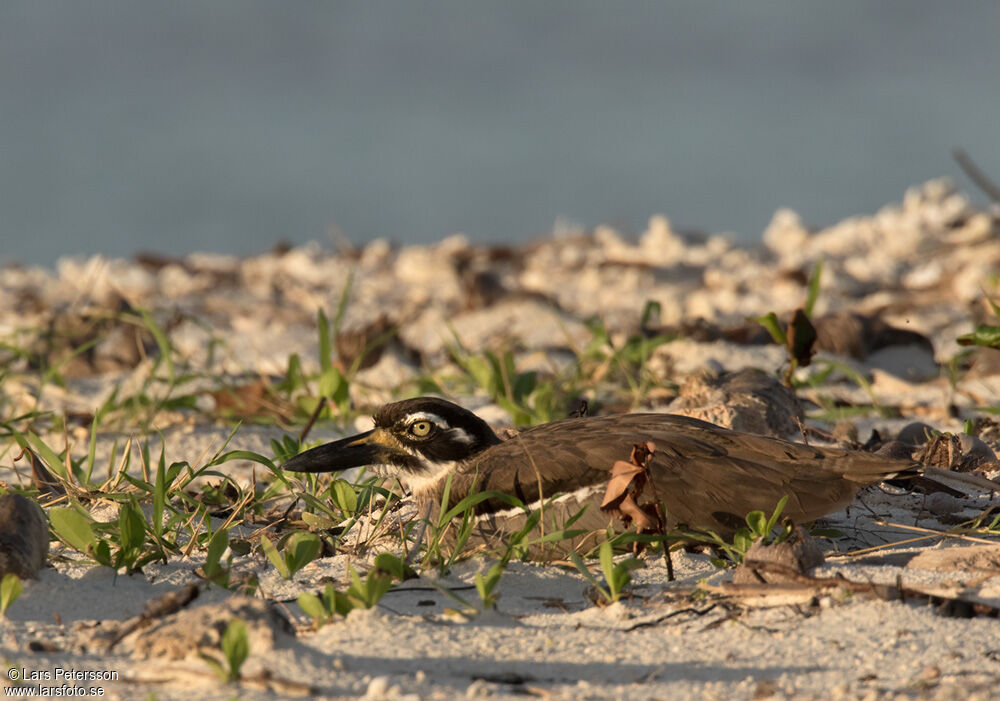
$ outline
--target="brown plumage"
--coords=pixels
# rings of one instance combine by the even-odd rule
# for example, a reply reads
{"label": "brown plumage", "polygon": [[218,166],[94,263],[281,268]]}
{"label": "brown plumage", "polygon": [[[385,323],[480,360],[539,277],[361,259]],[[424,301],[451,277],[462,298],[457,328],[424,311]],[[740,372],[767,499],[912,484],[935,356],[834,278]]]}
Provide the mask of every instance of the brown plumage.
{"label": "brown plumage", "polygon": [[[599,509],[613,463],[627,459],[634,444],[652,441],[657,449],[648,468],[657,494],[666,507],[669,524],[709,529],[729,535],[751,510],[773,511],[782,496],[789,496],[783,515],[803,524],[847,506],[859,488],[887,479],[920,475],[923,469],[918,463],[844,449],[809,446],[779,439],[732,431],[690,417],[649,413],[568,419],[530,428],[503,442],[476,414],[439,398],[417,398],[385,405],[376,413],[374,430],[315,448],[291,459],[284,467],[299,472],[324,472],[371,464],[385,475],[395,476],[412,492],[423,514],[426,507],[439,508],[446,480],[451,475],[449,507],[476,491],[496,491],[513,496],[536,509],[541,500],[550,500],[545,519],[547,529],[588,506],[575,528],[600,531],[611,519]],[[497,498],[476,506],[476,521],[481,536],[488,537],[510,532],[524,523],[524,512]]]}
{"label": "brown plumage", "polygon": [[789,497],[783,513],[797,523],[809,522],[846,506],[860,487],[898,476],[917,474],[920,467],[910,462],[883,458],[869,453],[832,448],[818,448],[762,436],[732,431],[690,417],[662,414],[633,414],[569,419],[531,429],[474,457],[458,474],[468,476],[463,487],[473,489],[473,475],[480,474],[479,488],[524,495],[521,500],[534,501],[539,497],[535,466],[541,472],[544,497],[573,492],[589,484],[602,488],[591,497],[599,504],[614,461],[627,459],[634,444],[651,440],[656,450],[647,468],[660,499],[664,502],[670,526],[680,524],[728,533],[744,521],[745,514],[756,509],[770,513],[785,494]]}

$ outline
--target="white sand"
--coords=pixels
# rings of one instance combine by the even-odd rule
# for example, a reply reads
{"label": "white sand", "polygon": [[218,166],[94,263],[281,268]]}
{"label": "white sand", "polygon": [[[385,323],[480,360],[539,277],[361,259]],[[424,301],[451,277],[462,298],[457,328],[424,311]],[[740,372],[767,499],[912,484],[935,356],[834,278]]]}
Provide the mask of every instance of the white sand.
{"label": "white sand", "polygon": [[[260,554],[237,559],[237,568],[260,577],[260,594],[299,626],[297,636],[264,621],[255,626],[243,686],[221,684],[194,652],[184,660],[136,657],[136,633],[107,654],[92,643],[99,633],[139,614],[147,600],[195,581],[202,555],[149,566],[133,577],[81,563],[54,543],[49,567],[28,583],[0,626],[0,654],[12,670],[54,675],[56,668],[117,671],[119,680],[93,683],[110,699],[271,698],[298,695],[306,686],[322,698],[452,698],[464,696],[651,699],[720,698],[996,698],[1000,682],[1000,625],[994,618],[949,619],[924,601],[883,601],[858,593],[774,587],[768,596],[738,597],[704,555],[675,555],[679,581],[668,583],[662,561],[652,560],[634,574],[631,600],[606,608],[594,607],[578,572],[550,565],[513,562],[499,585],[498,610],[478,616],[449,614],[458,605],[421,578],[398,585],[371,611],[357,611],[313,632],[293,600],[299,593],[346,581],[346,556],[317,559],[286,583]],[[151,308],[161,323],[182,312],[170,335],[186,364],[214,375],[281,374],[291,353],[299,353],[306,368],[316,368],[315,309],[333,310],[350,271],[357,277],[345,325],[353,329],[385,312],[432,369],[447,365],[442,319],[449,320],[472,349],[519,339],[518,367],[559,367],[588,336],[581,321],[600,312],[618,341],[637,327],[638,314],[647,298],[661,302],[660,324],[674,324],[700,316],[723,326],[769,311],[788,312],[803,302],[804,288],[788,271],[807,272],[820,257],[826,264],[818,311],[878,312],[901,327],[927,334],[934,352],[893,347],[863,360],[837,358],[871,380],[862,388],[844,374],[798,396],[898,408],[901,418],[852,418],[863,442],[874,428],[889,436],[916,419],[954,432],[984,404],[995,404],[1000,376],[950,378],[942,366],[959,351],[954,338],[974,327],[972,314],[1000,261],[995,221],[938,180],[908,192],[902,203],[810,235],[792,212],[779,214],[766,234],[767,250],[740,250],[721,237],[687,243],[658,218],[636,243],[609,230],[541,242],[517,264],[494,263],[460,239],[398,251],[373,243],[352,260],[305,249],[243,261],[201,254],[152,272],[127,261],[61,261],[58,272],[8,269],[0,280],[0,334],[18,339],[51,321],[53,310],[79,310],[120,296]],[[936,537],[862,558],[830,557],[815,575],[895,584],[1000,606],[1000,564],[922,569],[905,566],[918,553],[977,544]],[[870,487],[849,510],[826,519],[849,536],[835,545],[841,552],[924,536],[910,527],[944,530],[922,497]],[[705,365],[733,370],[751,366],[778,373],[785,354],[777,346],[684,340],[661,347],[650,365],[665,388]],[[156,416],[168,459],[198,464],[221,447],[230,430],[199,413],[177,411]],[[41,409],[92,412],[116,385],[137,387],[150,371],[148,359],[138,366],[45,388]],[[390,350],[351,387],[353,402],[367,405],[388,399],[419,370],[399,348]],[[494,274],[511,296],[492,307],[467,310],[465,284],[451,263],[458,253]],[[13,414],[33,408],[38,379],[22,363],[3,384],[4,401]],[[270,454],[269,440],[285,434],[279,427],[244,426],[229,447]],[[475,606],[472,577],[489,563],[463,562],[442,582]],[[136,428],[127,427],[98,441],[97,472],[107,471],[113,441],[123,444]],[[982,496],[962,499],[953,518],[972,518],[990,503]],[[216,609],[230,598],[229,592],[211,587],[191,605]],[[501,423],[505,413],[482,397],[468,397],[468,405]],[[86,452],[87,429],[71,426],[67,435],[75,456]],[[229,462],[220,469],[246,483],[253,468],[248,462]],[[12,445],[0,457],[0,479],[16,484],[21,478],[11,471]],[[310,436],[316,440],[339,436],[336,426],[319,425]],[[212,336],[226,340],[208,365]],[[704,579],[708,594],[692,600],[689,593]],[[60,681],[41,679],[32,688],[54,690]],[[211,380],[202,377],[184,391],[211,388]],[[161,442],[154,432],[147,437],[156,456]],[[62,434],[46,439],[62,448]],[[40,311],[23,300],[41,299]]]}

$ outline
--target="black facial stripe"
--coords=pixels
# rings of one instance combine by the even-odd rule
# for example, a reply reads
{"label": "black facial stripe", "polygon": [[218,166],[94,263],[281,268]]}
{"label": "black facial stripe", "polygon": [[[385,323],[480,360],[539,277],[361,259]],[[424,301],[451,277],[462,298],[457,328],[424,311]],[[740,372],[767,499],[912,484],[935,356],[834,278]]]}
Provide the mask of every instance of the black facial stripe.
{"label": "black facial stripe", "polygon": [[450,436],[438,434],[437,439],[421,442],[413,442],[409,444],[412,449],[418,452],[431,462],[439,462],[461,460],[467,459],[477,452],[479,452],[475,445],[452,440]]}
{"label": "black facial stripe", "polygon": [[408,472],[415,473],[423,472],[426,469],[420,459],[413,455],[400,451],[394,451],[389,459],[385,463]]}

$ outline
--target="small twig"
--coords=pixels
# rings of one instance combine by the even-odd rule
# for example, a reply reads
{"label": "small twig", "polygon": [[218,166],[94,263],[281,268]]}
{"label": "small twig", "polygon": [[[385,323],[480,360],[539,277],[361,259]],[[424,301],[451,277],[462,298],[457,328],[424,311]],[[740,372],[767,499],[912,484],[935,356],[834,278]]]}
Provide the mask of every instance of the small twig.
{"label": "small twig", "polygon": [[799,430],[803,443],[808,446],[809,445],[809,441],[807,432],[806,427],[802,420],[797,416],[793,416],[795,422]]}
{"label": "small twig", "polygon": [[144,604],[142,614],[131,623],[123,627],[107,645],[106,651],[109,652],[124,638],[147,623],[155,619],[162,618],[177,612],[192,602],[201,593],[198,584],[189,584],[183,588],[149,600]]}
{"label": "small twig", "polygon": [[992,495],[1000,490],[1000,483],[995,482],[986,478],[971,472],[967,473],[951,471],[926,465],[922,467],[923,476],[939,480],[947,480],[977,488],[983,491],[988,492]]}
{"label": "small twig", "polygon": [[651,443],[647,443],[650,448],[648,456],[642,462],[642,467],[647,483],[650,487],[652,493],[660,534],[663,539],[662,543],[663,547],[665,564],[667,573],[668,581],[672,582],[675,581],[674,569],[670,552],[670,545],[666,531],[666,514],[663,505],[658,496],[656,486],[648,467],[655,452],[655,445]]}
{"label": "small twig", "polygon": [[[418,586],[408,587],[398,586],[389,590],[387,594],[411,592],[436,592],[440,593],[440,589],[428,586]],[[448,587],[451,591],[463,591],[476,589],[476,585],[459,585]]]}
{"label": "small twig", "polygon": [[304,442],[324,407],[328,406],[328,399],[324,397],[321,398],[309,419],[299,435],[299,443]]}
{"label": "small twig", "polygon": [[714,603],[702,609],[691,607],[676,610],[655,618],[655,619],[638,622],[626,628],[620,629],[623,632],[629,632],[641,628],[654,626],[664,621],[682,614],[689,613],[693,614],[699,617],[703,616],[720,606],[720,603]]}
{"label": "small twig", "polygon": [[182,555],[182,559],[187,559],[193,550],[197,545],[197,538],[195,537],[202,524],[209,515],[207,509],[203,510],[197,510],[197,509],[192,512],[192,516],[181,527],[186,529],[190,527],[196,517],[201,516],[201,518],[196,528],[192,531],[194,535],[190,539]]}
{"label": "small twig", "polygon": [[952,152],[953,157],[961,169],[974,184],[995,202],[1000,202],[1000,187],[989,178],[972,160],[965,150],[960,148],[955,148]]}
{"label": "small twig", "polygon": [[881,550],[923,541],[939,537],[940,533],[916,537],[900,541],[894,541],[849,552],[830,555],[826,559],[844,559],[857,557]]}
{"label": "small twig", "polygon": [[914,526],[889,522],[882,520],[875,520],[875,524],[923,533],[931,534],[929,537],[937,536],[942,537],[953,538],[981,544],[997,545],[999,541],[980,538],[958,534],[948,531],[937,531],[930,529]]}

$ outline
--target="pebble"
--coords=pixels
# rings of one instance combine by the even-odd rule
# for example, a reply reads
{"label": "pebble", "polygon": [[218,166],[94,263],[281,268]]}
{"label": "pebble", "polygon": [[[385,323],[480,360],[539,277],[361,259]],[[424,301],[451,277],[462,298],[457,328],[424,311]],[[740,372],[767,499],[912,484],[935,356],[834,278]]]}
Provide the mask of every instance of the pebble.
{"label": "pebble", "polygon": [[963,457],[963,464],[969,468],[975,467],[988,462],[995,462],[997,459],[993,450],[981,439],[975,436],[963,433],[958,434],[959,444]]}
{"label": "pebble", "polygon": [[49,538],[48,523],[44,513],[37,503],[23,495],[11,493],[0,496],[0,577],[10,572],[22,579],[34,579],[37,575],[37,571],[45,565],[49,547]]}
{"label": "pebble", "polygon": [[389,679],[385,676],[378,676],[371,679],[368,684],[366,692],[363,698],[368,699],[383,699],[387,697],[389,692]]}
{"label": "pebble", "polygon": [[480,679],[476,679],[466,689],[465,694],[466,698],[474,698],[490,696],[494,695],[494,689],[492,685],[485,681]]}
{"label": "pebble", "polygon": [[952,514],[957,512],[964,508],[962,500],[948,494],[941,492],[935,492],[927,496],[924,502],[924,506],[929,513],[936,515],[943,515]]}
{"label": "pebble", "polygon": [[897,440],[905,444],[913,446],[921,445],[927,442],[928,438],[934,436],[937,432],[928,424],[921,422],[912,422],[901,429],[897,436]]}

